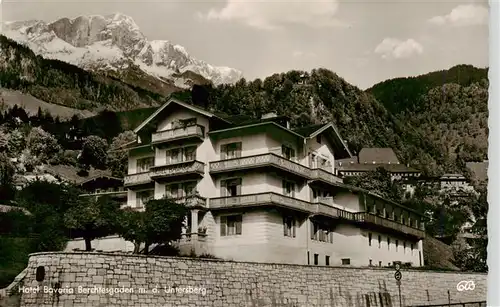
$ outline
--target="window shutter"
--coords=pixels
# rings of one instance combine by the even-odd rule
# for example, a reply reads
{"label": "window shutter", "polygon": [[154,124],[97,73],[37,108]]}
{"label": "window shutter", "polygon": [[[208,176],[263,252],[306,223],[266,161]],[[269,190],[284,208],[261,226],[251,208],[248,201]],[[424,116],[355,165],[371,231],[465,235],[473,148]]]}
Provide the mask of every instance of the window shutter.
{"label": "window shutter", "polygon": [[221,160],[222,160],[226,159],[227,149],[227,144],[225,144],[220,146],[220,152]]}
{"label": "window shutter", "polygon": [[237,144],[236,142],[236,156],[237,158],[241,157],[242,146],[242,142],[238,142]]}
{"label": "window shutter", "polygon": [[235,222],[236,229],[236,233],[237,235],[241,235],[242,233],[242,216],[240,215]]}
{"label": "window shutter", "polygon": [[226,232],[227,218],[226,216],[221,216],[220,219],[220,236],[226,236]]}

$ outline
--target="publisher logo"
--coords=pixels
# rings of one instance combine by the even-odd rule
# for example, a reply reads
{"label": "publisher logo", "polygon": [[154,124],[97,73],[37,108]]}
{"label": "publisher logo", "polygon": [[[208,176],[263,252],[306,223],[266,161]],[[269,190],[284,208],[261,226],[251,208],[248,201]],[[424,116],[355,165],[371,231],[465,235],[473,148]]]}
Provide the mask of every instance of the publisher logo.
{"label": "publisher logo", "polygon": [[457,287],[457,291],[461,292],[464,291],[471,291],[475,289],[475,286],[474,281],[462,281],[458,283],[456,289]]}

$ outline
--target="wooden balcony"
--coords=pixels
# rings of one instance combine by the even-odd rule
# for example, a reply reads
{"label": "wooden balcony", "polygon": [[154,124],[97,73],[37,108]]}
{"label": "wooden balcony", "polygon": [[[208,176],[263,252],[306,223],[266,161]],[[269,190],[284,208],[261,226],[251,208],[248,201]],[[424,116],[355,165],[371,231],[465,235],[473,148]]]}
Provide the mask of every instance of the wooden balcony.
{"label": "wooden balcony", "polygon": [[310,178],[310,174],[311,170],[307,167],[278,155],[273,153],[267,153],[265,154],[242,157],[212,162],[210,162],[210,171],[212,174],[236,171],[241,170],[246,170],[255,168],[272,167],[306,179]]}
{"label": "wooden balcony", "polygon": [[243,195],[215,198],[209,199],[209,209],[224,209],[237,208],[272,205],[293,209],[304,212],[311,212],[314,208],[309,202],[271,192],[263,193]]}
{"label": "wooden balcony", "polygon": [[311,180],[316,181],[320,181],[324,183],[329,184],[343,183],[343,180],[337,176],[330,172],[324,169],[320,168],[316,168],[311,170]]}
{"label": "wooden balcony", "polygon": [[150,176],[150,172],[148,171],[149,172],[144,172],[133,174],[126,175],[124,179],[124,186],[127,187],[139,186],[146,185],[154,183],[153,182]]}
{"label": "wooden balcony", "polygon": [[175,178],[183,177],[188,178],[196,178],[204,174],[204,168],[205,164],[199,161],[195,160],[185,161],[178,163],[159,166],[155,166],[150,169],[151,174],[150,175],[152,179],[156,181],[161,180]]}
{"label": "wooden balcony", "polygon": [[160,131],[152,134],[152,144],[156,144],[172,142],[181,142],[179,141],[186,142],[192,140],[200,141],[204,139],[204,127],[199,125],[192,125],[194,126],[180,127],[168,130]]}
{"label": "wooden balcony", "polygon": [[425,237],[425,233],[423,230],[415,228],[399,223],[395,221],[378,216],[374,214],[364,212],[360,212],[355,214],[355,221],[358,223],[365,223],[377,227],[384,228],[390,230],[397,231],[413,237],[421,239]]}

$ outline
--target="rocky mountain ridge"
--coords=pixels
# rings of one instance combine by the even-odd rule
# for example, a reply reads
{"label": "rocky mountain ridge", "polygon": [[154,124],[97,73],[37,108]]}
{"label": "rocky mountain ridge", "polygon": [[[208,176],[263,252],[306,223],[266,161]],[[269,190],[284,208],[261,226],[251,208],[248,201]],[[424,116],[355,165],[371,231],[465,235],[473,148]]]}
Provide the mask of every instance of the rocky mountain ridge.
{"label": "rocky mountain ridge", "polygon": [[163,83],[180,88],[188,88],[194,84],[206,83],[211,82],[215,85],[235,82],[242,77],[242,73],[234,68],[213,66],[190,55],[185,48],[166,40],[153,40],[149,41],[131,17],[120,13],[103,16],[99,15],[81,16],[72,19],[62,18],[50,23],[39,20],[5,22],[2,26],[2,34],[28,47],[37,54],[49,59],[55,59],[72,64],[84,69],[96,72],[103,72],[123,79],[134,80],[147,79],[154,82]]}

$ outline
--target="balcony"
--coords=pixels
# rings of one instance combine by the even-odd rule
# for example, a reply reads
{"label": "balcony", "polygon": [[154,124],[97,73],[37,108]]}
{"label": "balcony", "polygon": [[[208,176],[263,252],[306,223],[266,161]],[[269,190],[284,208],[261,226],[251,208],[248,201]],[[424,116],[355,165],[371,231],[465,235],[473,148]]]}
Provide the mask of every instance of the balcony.
{"label": "balcony", "polygon": [[140,186],[149,184],[153,182],[150,176],[150,172],[140,172],[142,173],[130,174],[125,176],[124,181],[124,187]]}
{"label": "balcony", "polygon": [[205,208],[207,207],[207,203],[206,198],[204,198],[198,195],[191,195],[186,197],[176,198],[175,200],[176,202],[184,204],[186,207],[191,208]]}
{"label": "balcony", "polygon": [[333,197],[318,197],[317,201],[314,203],[315,209],[316,214],[328,216],[341,219],[349,220],[353,221],[355,213],[349,212],[334,206]]}
{"label": "balcony", "polygon": [[204,140],[204,127],[199,125],[191,125],[193,126],[180,127],[168,130],[160,131],[152,134],[152,144],[157,144],[171,142],[181,142],[179,141],[185,142],[191,140]]}
{"label": "balcony", "polygon": [[210,173],[220,173],[264,167],[273,167],[304,178],[310,178],[310,169],[307,167],[297,163],[273,153],[267,153],[265,154],[257,155],[210,162]]}
{"label": "balcony", "polygon": [[399,223],[395,221],[378,216],[374,214],[364,212],[360,212],[355,214],[355,221],[359,223],[365,223],[370,224],[374,226],[397,231],[403,233],[407,235],[421,239],[425,237],[425,233],[423,230],[415,228]]}
{"label": "balcony", "polygon": [[315,168],[311,170],[311,179],[314,181],[320,181],[329,184],[343,183],[343,180],[330,172],[322,168]]}
{"label": "balcony", "polygon": [[189,178],[193,178],[201,176],[204,174],[204,168],[205,164],[199,161],[195,160],[185,161],[178,163],[159,166],[155,166],[150,169],[151,173],[151,178],[156,181],[158,180],[176,178],[182,177]]}
{"label": "balcony", "polygon": [[309,202],[286,196],[271,192],[264,193],[241,195],[230,197],[213,198],[209,200],[209,209],[220,209],[237,208],[259,206],[273,205],[297,210],[305,212],[311,212],[314,208]]}

